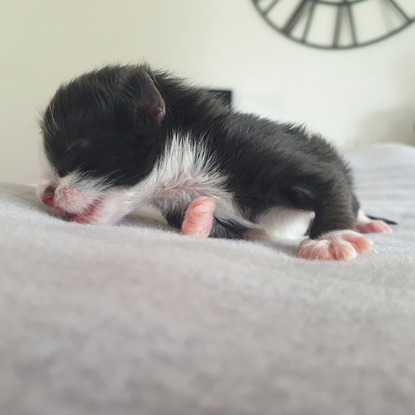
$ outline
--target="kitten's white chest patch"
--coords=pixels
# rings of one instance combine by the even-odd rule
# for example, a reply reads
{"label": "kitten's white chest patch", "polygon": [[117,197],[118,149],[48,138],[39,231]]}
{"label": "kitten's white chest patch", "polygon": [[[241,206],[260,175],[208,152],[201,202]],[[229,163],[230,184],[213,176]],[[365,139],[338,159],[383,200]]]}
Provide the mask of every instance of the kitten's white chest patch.
{"label": "kitten's white chest patch", "polygon": [[197,143],[192,142],[188,136],[181,136],[175,133],[160,158],[149,175],[131,190],[136,196],[137,203],[151,203],[163,211],[183,210],[196,198],[204,196],[213,196],[218,198],[216,212],[225,215],[239,216],[238,210],[235,206],[232,195],[225,187],[227,178],[219,172],[215,164],[215,160],[210,157],[202,140]]}

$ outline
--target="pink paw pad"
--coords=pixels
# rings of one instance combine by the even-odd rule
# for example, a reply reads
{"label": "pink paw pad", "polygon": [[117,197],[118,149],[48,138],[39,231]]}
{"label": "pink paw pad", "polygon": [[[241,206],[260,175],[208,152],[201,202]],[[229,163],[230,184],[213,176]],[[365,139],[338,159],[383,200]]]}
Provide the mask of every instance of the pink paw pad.
{"label": "pink paw pad", "polygon": [[212,197],[200,197],[192,202],[187,209],[184,220],[182,224],[182,230],[184,234],[194,236],[205,238],[208,237],[212,229],[213,223],[213,213],[215,209],[216,202],[216,198]]}
{"label": "pink paw pad", "polygon": [[350,230],[344,230],[340,231],[335,231],[324,234],[317,239],[307,239],[301,242],[297,251],[298,256],[305,259],[316,260],[347,260],[355,258],[358,254],[370,251],[375,251],[371,240],[357,232]]}
{"label": "pink paw pad", "polygon": [[356,228],[359,232],[364,233],[392,233],[392,229],[383,221],[381,220],[372,220],[372,221],[365,223],[357,223]]}

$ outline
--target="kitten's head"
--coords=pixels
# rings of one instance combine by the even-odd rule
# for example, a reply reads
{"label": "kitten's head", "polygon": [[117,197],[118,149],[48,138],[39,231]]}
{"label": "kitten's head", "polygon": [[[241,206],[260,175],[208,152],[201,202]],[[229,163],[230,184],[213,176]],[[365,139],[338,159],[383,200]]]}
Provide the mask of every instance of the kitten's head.
{"label": "kitten's head", "polygon": [[59,88],[45,111],[41,124],[43,139],[43,147],[48,164],[47,171],[39,185],[39,196],[43,202],[68,219],[80,222],[97,223],[114,223],[132,208],[120,195],[127,193],[122,191],[136,184],[147,175],[153,166],[161,145],[161,125],[165,115],[165,104],[147,68],[143,66],[135,67],[131,66],[119,67],[111,66],[86,74]]}

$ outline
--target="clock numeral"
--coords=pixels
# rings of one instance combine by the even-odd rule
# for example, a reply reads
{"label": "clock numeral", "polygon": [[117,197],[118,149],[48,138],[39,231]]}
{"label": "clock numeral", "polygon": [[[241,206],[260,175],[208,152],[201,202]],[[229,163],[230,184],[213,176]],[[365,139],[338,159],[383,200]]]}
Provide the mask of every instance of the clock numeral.
{"label": "clock numeral", "polygon": [[270,13],[272,9],[276,6],[279,1],[280,0],[273,0],[273,2],[264,10],[264,14],[266,15]]}
{"label": "clock numeral", "polygon": [[303,35],[301,41],[303,43],[305,43],[307,39],[311,26],[313,16],[316,4],[317,3],[313,2],[312,3],[309,10],[305,28],[304,29]]}
{"label": "clock numeral", "polygon": [[357,39],[355,26],[354,19],[352,11],[351,4],[347,3],[347,9],[348,19],[353,40],[353,45],[356,46],[357,44]]}
{"label": "clock numeral", "polygon": [[289,18],[286,23],[282,30],[284,33],[289,35],[294,29],[298,23],[299,21],[303,16],[307,9],[310,13],[309,3],[310,5],[310,0],[302,0],[294,11]]}
{"label": "clock numeral", "polygon": [[356,46],[357,44],[357,40],[355,24],[352,9],[352,5],[346,2],[343,3],[345,4],[339,5],[337,11],[333,39],[332,48],[339,48],[339,42],[340,36],[342,29],[342,25],[344,21],[349,25],[350,31],[352,37],[353,45]]}
{"label": "clock numeral", "polygon": [[340,6],[339,8],[338,6],[336,17],[335,29],[333,41],[333,47],[336,48],[338,47],[340,34],[341,30],[341,25],[344,7],[345,6]]}
{"label": "clock numeral", "polygon": [[386,6],[387,6],[393,10],[402,18],[407,22],[405,23],[409,23],[412,21],[411,20],[401,7],[400,7],[396,1],[397,0],[382,0],[384,1]]}

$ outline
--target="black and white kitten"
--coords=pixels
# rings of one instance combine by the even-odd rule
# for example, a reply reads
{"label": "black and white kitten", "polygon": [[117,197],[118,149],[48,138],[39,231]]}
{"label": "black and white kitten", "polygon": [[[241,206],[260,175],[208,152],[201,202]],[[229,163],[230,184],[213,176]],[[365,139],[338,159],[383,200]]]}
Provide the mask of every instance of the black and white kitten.
{"label": "black and white kitten", "polygon": [[317,135],[309,134],[302,127],[278,123],[253,115],[236,112],[223,104],[221,100],[204,89],[192,86],[168,73],[151,70],[148,66],[110,66],[85,74],[60,87],[45,111],[41,125],[49,169],[39,184],[40,199],[67,220],[95,224],[114,224],[131,211],[143,205],[150,204],[158,208],[172,226],[183,229],[189,235],[189,221],[206,229],[199,235],[229,238],[246,238],[261,232],[271,237],[283,237],[310,234],[300,245],[298,256],[311,259],[347,259],[374,248],[370,240],[353,229],[363,232],[391,232],[390,228],[382,221],[373,221],[364,215],[353,192],[350,170],[332,146]]}

